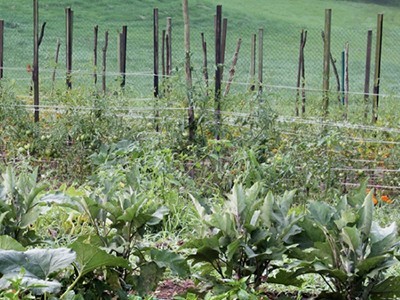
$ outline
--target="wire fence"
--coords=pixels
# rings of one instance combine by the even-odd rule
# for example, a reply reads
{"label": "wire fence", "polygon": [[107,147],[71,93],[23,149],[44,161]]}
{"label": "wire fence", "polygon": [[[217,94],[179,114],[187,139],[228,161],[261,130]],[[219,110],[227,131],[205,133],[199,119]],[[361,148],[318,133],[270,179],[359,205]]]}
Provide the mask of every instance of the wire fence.
{"label": "wire fence", "polygon": [[[91,11],[94,7],[103,13],[102,19],[110,19],[118,15],[117,6],[113,6],[113,11],[99,8],[97,4],[74,3],[73,56],[73,71],[72,76],[73,86],[94,86],[93,72],[100,74],[101,65],[94,69],[94,26],[99,25],[98,50],[99,60],[105,41],[105,31],[109,31],[109,39],[107,55],[107,80],[111,84],[119,80],[118,59],[118,34],[124,24],[128,27],[126,84],[140,95],[151,95],[153,90],[151,78],[153,74],[153,26],[152,11],[136,12],[144,18],[139,22],[136,18],[130,22],[114,21],[100,24]],[[307,26],[277,25],[266,21],[258,26],[264,29],[264,61],[263,70],[264,84],[280,95],[296,95],[300,35],[302,28],[308,31],[305,49],[305,87],[307,91],[321,91],[323,67],[323,41],[321,34],[323,27],[323,17],[321,13],[321,27],[308,28]],[[15,13],[5,18],[4,57],[4,75],[6,79],[18,81],[18,86],[28,90],[31,80],[31,74],[26,71],[26,66],[32,63],[32,20],[29,15]],[[342,54],[345,44],[349,42],[349,83],[351,98],[357,100],[363,98],[365,73],[367,33],[370,28],[374,29],[376,25],[373,20],[368,28],[361,27],[350,29],[333,25],[332,30],[331,52],[341,77]],[[41,83],[44,89],[52,84],[52,73],[56,70],[56,84],[63,84],[65,80],[65,14],[62,6],[50,18],[46,25],[43,42],[40,47],[40,65]],[[252,36],[257,33],[259,28],[250,28],[245,19],[228,19],[228,31],[226,43],[225,66],[225,79],[229,70],[238,38],[242,40],[235,76],[232,84],[233,92],[242,92],[248,89],[251,79],[249,67],[251,58]],[[391,96],[399,96],[398,79],[400,72],[399,30],[384,30],[383,42],[381,84],[381,93]],[[192,47],[191,51],[194,74],[197,81],[202,82],[203,55],[201,33],[204,33],[208,49],[208,65],[210,74],[214,73],[214,27],[213,14],[204,8],[204,19],[198,27],[200,20],[195,20],[196,25],[191,28]],[[183,78],[178,75],[179,70],[183,70],[184,54],[182,16],[160,12],[159,35],[161,40],[161,32],[166,26],[166,16],[172,17],[172,54],[173,78]],[[47,21],[46,8],[41,6],[41,20]],[[57,42],[61,44],[58,63],[55,62]],[[331,73],[331,90],[336,91],[336,80]],[[371,44],[375,45],[375,35]],[[374,57],[374,46],[371,55]]]}

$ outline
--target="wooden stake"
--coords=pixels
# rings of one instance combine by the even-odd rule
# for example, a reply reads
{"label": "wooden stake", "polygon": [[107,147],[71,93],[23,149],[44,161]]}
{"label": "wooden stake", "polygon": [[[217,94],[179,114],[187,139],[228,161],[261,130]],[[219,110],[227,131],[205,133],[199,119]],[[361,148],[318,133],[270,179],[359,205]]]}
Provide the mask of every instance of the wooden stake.
{"label": "wooden stake", "polygon": [[263,30],[261,27],[258,32],[258,42],[259,40],[258,49],[258,92],[260,96],[261,96],[263,89]]}
{"label": "wooden stake", "polygon": [[52,90],[54,87],[56,76],[56,72],[58,64],[59,59],[59,55],[61,44],[60,39],[57,39],[56,49],[55,53],[55,57],[54,61],[55,63],[52,76]]}
{"label": "wooden stake", "polygon": [[325,9],[325,18],[324,41],[324,51],[323,86],[323,115],[327,117],[329,110],[329,88],[330,68],[330,57],[331,53],[330,49],[331,37],[331,19],[332,13],[331,9]]}
{"label": "wooden stake", "polygon": [[370,83],[371,62],[372,42],[372,30],[369,30],[367,34],[367,42],[366,53],[365,74],[364,95],[364,117],[367,121],[368,115],[368,105],[369,101]]}
{"label": "wooden stake", "polygon": [[254,91],[255,89],[255,74],[256,56],[256,41],[257,35],[255,34],[252,35],[251,44],[251,50],[250,69],[250,83],[251,81],[250,87],[250,91]]}
{"label": "wooden stake", "polygon": [[207,44],[205,40],[204,33],[201,33],[202,46],[203,52],[203,77],[205,82],[206,90],[206,94],[208,97],[209,77],[208,73],[207,50]]}
{"label": "wooden stake", "polygon": [[69,7],[65,9],[66,17],[66,67],[67,71],[66,78],[66,84],[68,89],[72,88],[71,76],[72,72],[72,56],[73,46],[72,48],[73,42],[73,13],[72,9]]}
{"label": "wooden stake", "polygon": [[183,7],[184,29],[185,56],[185,71],[186,83],[188,106],[188,123],[189,135],[188,137],[190,142],[194,141],[195,135],[195,126],[194,107],[192,91],[192,76],[191,72],[190,49],[190,26],[189,19],[188,0],[183,0]]}
{"label": "wooden stake", "polygon": [[162,74],[163,79],[166,74],[166,45],[167,41],[166,30],[162,30],[162,39],[161,54],[161,58]]}
{"label": "wooden stake", "polygon": [[303,40],[303,44],[301,56],[301,67],[302,65],[301,72],[301,80],[302,98],[302,116],[305,114],[306,110],[306,102],[305,83],[305,66],[304,49],[306,44],[307,38],[307,31],[304,32]]}
{"label": "wooden stake", "polygon": [[383,14],[379,14],[378,16],[377,23],[377,35],[376,40],[375,63],[374,86],[373,95],[373,103],[372,122],[376,124],[378,117],[379,95],[380,87],[381,65],[382,46],[383,30]]}
{"label": "wooden stake", "polygon": [[3,77],[4,73],[3,74],[4,64],[4,20],[0,20],[0,81]]}
{"label": "wooden stake", "polygon": [[344,93],[345,111],[345,116],[344,114],[345,120],[347,120],[348,114],[349,96],[349,68],[348,70],[349,62],[349,43],[347,42],[345,46],[345,51],[344,49],[345,55],[345,85],[344,89],[345,95]]}
{"label": "wooden stake", "polygon": [[106,80],[107,62],[107,58],[108,40],[108,31],[106,31],[105,34],[105,41],[104,45],[102,49],[103,57],[102,76],[102,87],[103,93],[105,96],[106,92]]}
{"label": "wooden stake", "polygon": [[222,6],[218,5],[216,9],[215,28],[215,61],[216,65],[215,78],[215,123],[216,127],[215,132],[215,139],[220,140],[221,112],[221,89],[222,67],[222,10]]}
{"label": "wooden stake", "polygon": [[169,77],[172,73],[172,21],[171,17],[168,17],[167,20],[166,39],[166,73]]}
{"label": "wooden stake", "polygon": [[229,78],[223,95],[224,97],[228,95],[230,88],[232,82],[235,74],[235,70],[238,59],[238,57],[242,40],[239,38],[237,42],[237,44],[236,49],[234,54],[231,68],[229,72]]}
{"label": "wooden stake", "polygon": [[297,90],[295,104],[295,114],[298,118],[299,114],[299,104],[300,92],[302,67],[302,60],[303,56],[302,54],[303,50],[304,36],[304,29],[301,31],[300,38],[299,56],[298,63],[298,64],[297,85],[296,83]]}
{"label": "wooden stake", "polygon": [[98,26],[97,24],[94,28],[94,42],[93,55],[94,55],[93,60],[94,70],[93,68],[94,73],[93,71],[94,84],[97,84],[97,57],[98,39]]}
{"label": "wooden stake", "polygon": [[38,0],[33,0],[33,33],[34,37],[33,44],[34,42],[33,59],[33,67],[32,76],[33,82],[34,102],[34,122],[39,122],[39,26],[38,21],[39,23],[39,15]]}
{"label": "wooden stake", "polygon": [[120,65],[121,83],[120,85],[122,89],[125,87],[126,81],[126,74],[127,48],[127,26],[122,26],[122,31],[119,36],[119,50],[120,60],[119,58]]}

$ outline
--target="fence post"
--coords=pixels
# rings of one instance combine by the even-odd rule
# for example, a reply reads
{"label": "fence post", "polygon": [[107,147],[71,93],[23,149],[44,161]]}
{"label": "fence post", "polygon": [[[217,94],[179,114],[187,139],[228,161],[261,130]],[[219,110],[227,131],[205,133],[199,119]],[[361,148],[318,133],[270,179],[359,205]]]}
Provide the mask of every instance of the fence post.
{"label": "fence post", "polygon": [[304,49],[306,44],[307,38],[307,30],[305,30],[303,38],[302,52],[301,63],[301,76],[302,80],[301,84],[302,94],[302,115],[303,117],[306,111],[306,101],[305,82],[305,64]]}
{"label": "fence post", "polygon": [[221,42],[222,36],[222,6],[218,5],[216,9],[215,28],[215,62],[216,66],[215,77],[215,122],[216,124],[215,139],[220,140],[221,111],[221,88],[222,66],[222,40]]}
{"label": "fence post", "polygon": [[375,72],[374,76],[373,105],[372,122],[376,124],[378,117],[379,95],[380,84],[381,62],[382,43],[383,23],[383,14],[378,14],[377,25],[376,47],[375,56]]}
{"label": "fence post", "polygon": [[251,44],[251,50],[250,69],[250,83],[251,81],[250,87],[250,91],[254,91],[255,89],[255,74],[256,56],[256,39],[257,35],[255,34],[252,35]]}
{"label": "fence post", "polygon": [[[185,56],[185,70],[186,84],[188,104],[188,126],[189,132],[188,136],[189,142],[193,142],[195,137],[195,121],[193,100],[192,89],[192,75],[191,71],[190,48],[190,28],[189,17],[188,4],[188,0],[183,0],[183,5],[184,31]],[[190,172],[193,178],[193,166]]]}
{"label": "fence post", "polygon": [[258,48],[258,85],[259,83],[258,91],[260,97],[263,91],[263,47],[264,40],[263,37],[263,28],[260,28],[258,32],[258,41],[259,39]]}
{"label": "fence post", "polygon": [[3,77],[4,73],[3,74],[4,62],[4,20],[0,20],[0,81]]}
{"label": "fence post", "polygon": [[108,40],[108,31],[106,31],[105,34],[105,43],[103,48],[102,49],[103,57],[102,76],[102,90],[105,95],[106,91],[106,80],[107,62],[107,58]]}
{"label": "fence post", "polygon": [[57,39],[55,55],[54,60],[54,67],[52,75],[52,91],[54,88],[56,76],[56,72],[58,64],[59,58],[59,54],[61,43],[60,44],[60,39]]}
{"label": "fence post", "polygon": [[344,49],[341,53],[341,73],[342,77],[341,78],[341,86],[340,91],[338,91],[341,96],[341,104],[345,105],[345,58],[345,51]]}
{"label": "fence post", "polygon": [[349,68],[348,70],[349,64],[349,43],[347,42],[345,46],[345,51],[344,49],[345,55],[345,73],[344,90],[345,94],[344,94],[345,114],[345,120],[347,120],[348,115],[349,95]]}
{"label": "fence post", "polygon": [[299,115],[299,106],[300,90],[302,74],[302,63],[303,53],[302,55],[303,50],[304,32],[304,28],[301,32],[300,37],[299,55],[298,62],[298,66],[297,83],[296,87],[297,87],[296,97],[295,104],[295,114],[297,118]]}
{"label": "fence post", "polygon": [[366,61],[365,66],[365,74],[364,95],[364,118],[367,119],[368,117],[368,105],[369,101],[370,83],[371,60],[372,44],[372,30],[368,30],[367,37]]}
{"label": "fence post", "polygon": [[166,34],[166,30],[162,30],[162,38],[161,55],[161,60],[162,74],[162,78],[164,78],[166,74],[166,44],[168,43]]}
{"label": "fence post", "polygon": [[[157,106],[157,99],[159,96],[159,35],[158,37],[159,32],[158,9],[159,8],[154,8],[153,11],[153,95],[156,100],[156,105],[154,106]],[[158,122],[159,112],[157,109],[155,113],[156,132],[159,132],[159,126]]]}
{"label": "fence post", "polygon": [[323,112],[324,116],[328,116],[329,102],[329,88],[330,66],[330,58],[331,50],[330,52],[331,32],[331,23],[332,9],[325,9],[325,18],[324,41],[324,57],[323,80]]}
{"label": "fence post", "polygon": [[97,57],[98,39],[98,26],[97,24],[94,28],[94,46],[93,50],[94,54],[93,60],[94,68],[93,72],[94,82],[95,86],[97,83]]}
{"label": "fence post", "polygon": [[227,18],[223,18],[222,22],[221,35],[221,65],[222,63],[221,70],[221,82],[223,79],[224,68],[225,62],[226,46],[227,30],[228,20]]}
{"label": "fence post", "polygon": [[122,31],[119,36],[119,55],[120,59],[119,60],[120,64],[121,84],[120,83],[121,88],[124,88],[126,83],[126,62],[127,54],[126,56],[127,48],[127,26],[122,26]]}
{"label": "fence post", "polygon": [[39,15],[38,0],[33,0],[33,33],[34,37],[33,42],[34,43],[33,50],[33,70],[32,77],[33,81],[34,99],[34,122],[39,122],[39,23]]}
{"label": "fence post", "polygon": [[167,20],[166,39],[166,75],[169,76],[171,75],[172,71],[172,21],[171,17],[168,17]]}
{"label": "fence post", "polygon": [[237,44],[235,52],[233,58],[232,65],[229,72],[229,78],[227,82],[225,90],[223,95],[224,97],[227,96],[230,90],[230,87],[234,77],[235,73],[236,66],[238,59],[240,49],[242,41],[240,37],[237,42]]}
{"label": "fence post", "polygon": [[65,9],[66,17],[66,70],[67,74],[66,75],[66,82],[67,88],[71,89],[72,88],[71,75],[72,71],[72,67],[73,37],[73,13],[72,9],[69,7]]}
{"label": "fence post", "polygon": [[204,34],[202,31],[201,36],[201,38],[203,54],[203,77],[205,82],[206,92],[206,96],[208,96],[209,78],[208,74],[208,70],[207,51],[207,44],[205,40]]}

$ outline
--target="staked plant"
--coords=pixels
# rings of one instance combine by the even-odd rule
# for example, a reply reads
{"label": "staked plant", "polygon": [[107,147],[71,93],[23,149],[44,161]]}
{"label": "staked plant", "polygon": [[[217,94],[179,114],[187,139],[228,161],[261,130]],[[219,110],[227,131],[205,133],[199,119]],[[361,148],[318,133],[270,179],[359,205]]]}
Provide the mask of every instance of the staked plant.
{"label": "staked plant", "polygon": [[[192,249],[196,252],[188,256],[193,265],[201,264],[200,271],[200,277],[208,278],[215,283],[219,280],[233,279],[235,278],[257,288],[264,282],[269,281],[272,272],[281,268],[284,256],[290,248],[295,246],[292,242],[292,238],[301,230],[297,223],[301,216],[291,210],[295,191],[287,192],[282,196],[276,198],[270,191],[265,198],[260,196],[262,188],[261,183],[257,183],[247,189],[240,184],[235,184],[225,203],[221,206],[217,205],[212,206],[209,213],[196,199],[192,199],[198,213],[199,221],[202,228],[198,233],[201,237],[192,239],[184,247]],[[300,280],[285,280],[285,284],[299,284]]]}

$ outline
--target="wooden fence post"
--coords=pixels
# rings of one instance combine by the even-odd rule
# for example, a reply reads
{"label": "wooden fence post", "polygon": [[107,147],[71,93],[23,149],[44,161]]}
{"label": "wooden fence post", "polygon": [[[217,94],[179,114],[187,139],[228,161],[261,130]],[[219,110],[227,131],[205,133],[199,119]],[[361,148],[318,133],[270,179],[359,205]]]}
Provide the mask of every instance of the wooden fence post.
{"label": "wooden fence post", "polygon": [[[188,126],[189,132],[188,136],[189,142],[193,142],[195,137],[195,124],[194,107],[192,91],[192,75],[191,71],[190,50],[190,28],[189,17],[188,4],[188,0],[183,0],[183,5],[184,31],[185,55],[185,70],[186,84],[188,104]],[[193,167],[190,173],[193,177]]]}
{"label": "wooden fence post", "polygon": [[237,44],[235,52],[233,58],[232,65],[229,72],[229,78],[227,82],[225,90],[223,95],[224,97],[227,96],[230,90],[230,87],[234,77],[235,73],[236,66],[238,59],[240,49],[242,41],[240,37],[237,42]]}
{"label": "wooden fence post", "polygon": [[302,100],[302,115],[303,117],[306,111],[306,99],[305,80],[305,64],[304,49],[306,44],[307,38],[307,30],[305,30],[303,38],[302,52],[301,59],[301,82]]}
{"label": "wooden fence post", "polygon": [[323,115],[326,116],[328,115],[329,107],[329,90],[330,68],[330,57],[331,53],[330,49],[331,37],[331,23],[332,9],[325,9],[325,18],[324,41],[324,57],[323,80]]}
{"label": "wooden fence post", "polygon": [[97,82],[97,63],[98,57],[97,57],[98,39],[98,26],[97,24],[94,28],[94,42],[93,55],[94,55],[93,59],[93,63],[94,67],[93,72],[94,83],[96,86]]}
{"label": "wooden fence post", "polygon": [[346,60],[345,54],[345,50],[343,50],[341,54],[341,61],[342,65],[341,74],[342,75],[341,80],[341,87],[339,84],[339,88],[340,90],[338,92],[340,95],[339,103],[343,104],[344,106],[345,102],[345,58]]}
{"label": "wooden fence post", "polygon": [[105,95],[106,91],[106,80],[107,62],[107,58],[108,40],[108,31],[106,31],[105,34],[105,41],[104,46],[102,49],[103,56],[102,73],[102,90]]}
{"label": "wooden fence post", "polygon": [[60,47],[61,47],[60,39],[57,39],[55,55],[54,60],[54,67],[52,75],[52,91],[54,88],[56,76],[56,72],[58,64],[59,58]]}
{"label": "wooden fence post", "polygon": [[298,62],[298,66],[297,83],[296,87],[297,87],[296,97],[295,104],[295,114],[297,118],[299,115],[299,107],[300,89],[302,76],[303,62],[303,53],[304,45],[303,47],[304,41],[304,37],[305,33],[304,28],[301,32],[300,37],[299,55]]}
{"label": "wooden fence post", "polygon": [[377,25],[376,47],[375,56],[375,72],[374,76],[373,105],[372,122],[376,124],[378,117],[379,95],[380,86],[381,66],[382,45],[383,31],[383,14],[378,14]]}
{"label": "wooden fence post", "polygon": [[345,46],[344,52],[345,54],[345,69],[344,67],[345,72],[344,75],[345,73],[344,79],[345,77],[344,86],[344,97],[345,111],[345,115],[344,116],[346,121],[348,117],[349,93],[349,49],[349,43],[347,42]]}
{"label": "wooden fence post", "polygon": [[256,53],[256,43],[257,35],[255,34],[252,35],[251,44],[251,49],[250,68],[250,91],[254,91],[255,89],[255,77]]}
{"label": "wooden fence post", "polygon": [[4,20],[0,20],[0,81],[3,77],[4,73],[3,74],[4,62]]}
{"label": "wooden fence post", "polygon": [[372,30],[369,30],[367,34],[367,44],[366,53],[365,74],[364,95],[364,117],[366,121],[368,117],[368,105],[369,101],[370,83],[371,62],[372,42]]}
{"label": "wooden fence post", "polygon": [[161,54],[161,61],[162,73],[162,77],[163,79],[166,74],[166,45],[167,41],[166,30],[162,30],[162,37]]}
{"label": "wooden fence post", "polygon": [[172,74],[172,21],[171,17],[168,17],[167,19],[166,38],[166,75],[169,76]]}
{"label": "wooden fence post", "polygon": [[215,28],[215,62],[216,66],[215,77],[215,122],[216,128],[215,135],[215,139],[220,140],[221,112],[221,88],[222,66],[222,10],[222,6],[218,5],[216,9]]}
{"label": "wooden fence post", "polygon": [[201,38],[203,54],[203,77],[205,82],[206,92],[206,96],[208,96],[209,79],[208,70],[207,51],[207,44],[205,40],[204,34],[202,31],[201,36]]}
{"label": "wooden fence post", "polygon": [[223,79],[224,68],[225,62],[226,47],[227,31],[228,20],[227,18],[223,18],[222,22],[221,35],[221,65],[222,63],[221,70],[221,82]]}
{"label": "wooden fence post", "polygon": [[[153,95],[156,100],[156,105],[154,106],[157,106],[157,99],[159,96],[159,35],[158,37],[159,32],[158,9],[159,8],[154,8],[153,11]],[[159,112],[157,109],[155,113],[156,132],[159,132],[159,124],[158,122]]]}
{"label": "wooden fence post", "polygon": [[39,15],[38,0],[33,0],[33,33],[34,37],[33,42],[34,43],[33,48],[33,70],[32,77],[33,81],[34,101],[34,122],[39,122]]}
{"label": "wooden fence post", "polygon": [[258,47],[258,92],[260,97],[263,91],[263,55],[264,57],[263,50],[263,45],[264,41],[263,34],[263,28],[260,28],[258,32],[258,42],[259,40]]}
{"label": "wooden fence post", "polygon": [[66,78],[66,82],[67,88],[71,89],[72,87],[71,77],[72,69],[72,64],[73,42],[73,13],[72,9],[69,7],[65,9],[66,17],[66,73],[67,71]]}
{"label": "wooden fence post", "polygon": [[127,54],[126,56],[127,50],[127,26],[122,26],[122,31],[119,36],[119,65],[121,77],[121,85],[120,83],[121,88],[124,88],[126,83],[126,64]]}

